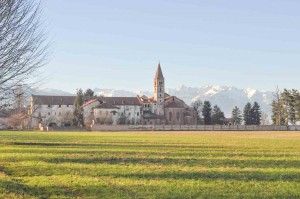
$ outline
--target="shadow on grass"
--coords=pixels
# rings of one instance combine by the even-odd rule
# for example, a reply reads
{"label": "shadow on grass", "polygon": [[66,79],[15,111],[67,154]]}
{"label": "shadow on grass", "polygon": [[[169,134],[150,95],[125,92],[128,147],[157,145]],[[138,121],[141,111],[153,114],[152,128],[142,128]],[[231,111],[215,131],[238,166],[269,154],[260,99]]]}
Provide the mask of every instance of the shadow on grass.
{"label": "shadow on grass", "polygon": [[217,167],[225,167],[256,168],[300,168],[300,160],[236,160],[228,158],[229,159],[220,159],[216,158],[208,159],[184,158],[177,159],[173,158],[113,158],[107,158],[89,157],[84,158],[59,158],[47,159],[44,161],[51,163],[70,163],[93,164],[104,164],[102,163],[111,164],[144,164],[171,165],[194,166],[198,166],[210,168]]}
{"label": "shadow on grass", "polygon": [[69,190],[64,187],[58,187],[54,186],[50,187],[32,187],[22,183],[13,181],[5,180],[0,180],[0,189],[4,195],[13,194],[21,198],[25,198],[29,196],[34,197],[42,198],[59,197],[67,198],[70,197],[79,196],[78,193]]}
{"label": "shadow on grass", "polygon": [[173,172],[155,173],[135,174],[137,173],[129,174],[110,174],[106,176],[122,177],[127,178],[149,179],[170,180],[187,180],[185,179],[192,180],[227,180],[250,181],[267,181],[265,182],[274,181],[283,181],[300,182],[300,173],[287,173],[271,172],[249,171],[210,171],[188,172],[178,172]]}
{"label": "shadow on grass", "polygon": [[228,146],[200,145],[202,144],[197,145],[191,144],[192,145],[187,144],[169,143],[165,143],[151,144],[139,142],[133,142],[123,141],[125,142],[97,143],[76,143],[54,142],[15,142],[7,143],[10,145],[25,146],[29,146],[50,147],[82,147],[101,147],[122,148],[132,148],[130,147],[139,148],[151,148],[155,149],[156,148],[160,149],[164,148],[168,148],[176,150],[183,149],[191,149],[212,150],[220,150],[222,151],[228,149],[232,149],[232,146]]}

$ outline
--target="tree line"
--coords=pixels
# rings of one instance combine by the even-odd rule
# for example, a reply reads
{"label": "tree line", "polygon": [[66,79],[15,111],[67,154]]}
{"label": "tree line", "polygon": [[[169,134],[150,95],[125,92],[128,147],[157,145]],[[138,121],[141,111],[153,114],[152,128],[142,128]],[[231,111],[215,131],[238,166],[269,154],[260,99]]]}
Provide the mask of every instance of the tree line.
{"label": "tree line", "polygon": [[275,91],[274,96],[272,104],[272,120],[274,125],[284,125],[295,124],[300,121],[300,94],[298,90],[294,89],[291,90],[285,89],[281,91],[277,88],[276,93]]}
{"label": "tree line", "polygon": [[226,118],[224,113],[218,105],[214,105],[213,108],[210,101],[204,101],[203,104],[201,100],[197,100],[192,103],[192,106],[197,113],[198,118],[197,119],[197,123],[199,124],[210,125],[221,125],[225,124],[242,125],[240,124],[249,125],[261,125],[262,115],[263,117],[260,106],[256,101],[252,104],[248,102],[245,106],[243,110],[243,113],[236,105],[233,109],[231,114],[231,118]]}

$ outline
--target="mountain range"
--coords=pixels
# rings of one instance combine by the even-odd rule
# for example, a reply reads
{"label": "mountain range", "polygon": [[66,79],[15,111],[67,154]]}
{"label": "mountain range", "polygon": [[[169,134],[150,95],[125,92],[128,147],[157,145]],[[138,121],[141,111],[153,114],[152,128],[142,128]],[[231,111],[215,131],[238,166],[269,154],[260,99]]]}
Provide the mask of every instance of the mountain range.
{"label": "mountain range", "polygon": [[[240,89],[235,87],[229,86],[205,86],[197,88],[198,87],[188,87],[183,85],[179,87],[174,89],[170,88],[166,89],[166,93],[176,96],[185,101],[189,105],[193,102],[197,100],[201,100],[202,102],[206,100],[210,101],[212,105],[218,105],[224,113],[225,113],[226,117],[230,117],[232,109],[236,106],[238,106],[242,112],[244,107],[247,102],[252,102],[257,101],[261,106],[261,111],[269,116],[271,115],[271,105],[273,97],[273,93],[270,91],[262,91],[250,88],[244,89]],[[145,95],[149,97],[153,96],[153,92],[147,91],[130,91],[126,90],[106,89],[95,88],[94,91],[96,95],[101,96],[99,95],[106,96],[133,97],[137,95]],[[35,94],[46,95],[60,95],[64,96],[69,95],[76,95],[73,93],[67,92],[57,89],[48,89],[40,89],[35,91]]]}

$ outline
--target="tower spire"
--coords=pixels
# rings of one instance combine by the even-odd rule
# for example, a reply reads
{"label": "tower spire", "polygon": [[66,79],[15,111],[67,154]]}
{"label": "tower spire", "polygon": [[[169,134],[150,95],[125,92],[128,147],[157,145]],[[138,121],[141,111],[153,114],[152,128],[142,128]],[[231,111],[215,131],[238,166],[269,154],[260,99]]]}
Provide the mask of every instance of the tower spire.
{"label": "tower spire", "polygon": [[156,73],[155,78],[156,79],[163,79],[164,78],[163,75],[161,68],[160,61],[159,62]]}

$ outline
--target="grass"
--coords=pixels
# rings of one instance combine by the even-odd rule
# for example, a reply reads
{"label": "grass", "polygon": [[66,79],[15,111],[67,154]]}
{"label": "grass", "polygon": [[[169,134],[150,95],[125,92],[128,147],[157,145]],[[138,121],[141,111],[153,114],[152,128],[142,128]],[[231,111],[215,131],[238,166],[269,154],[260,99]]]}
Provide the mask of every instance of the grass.
{"label": "grass", "polygon": [[294,132],[138,132],[114,133],[94,133],[82,132],[78,133],[64,132],[0,132],[0,198],[159,198],[300,198],[300,133]]}

